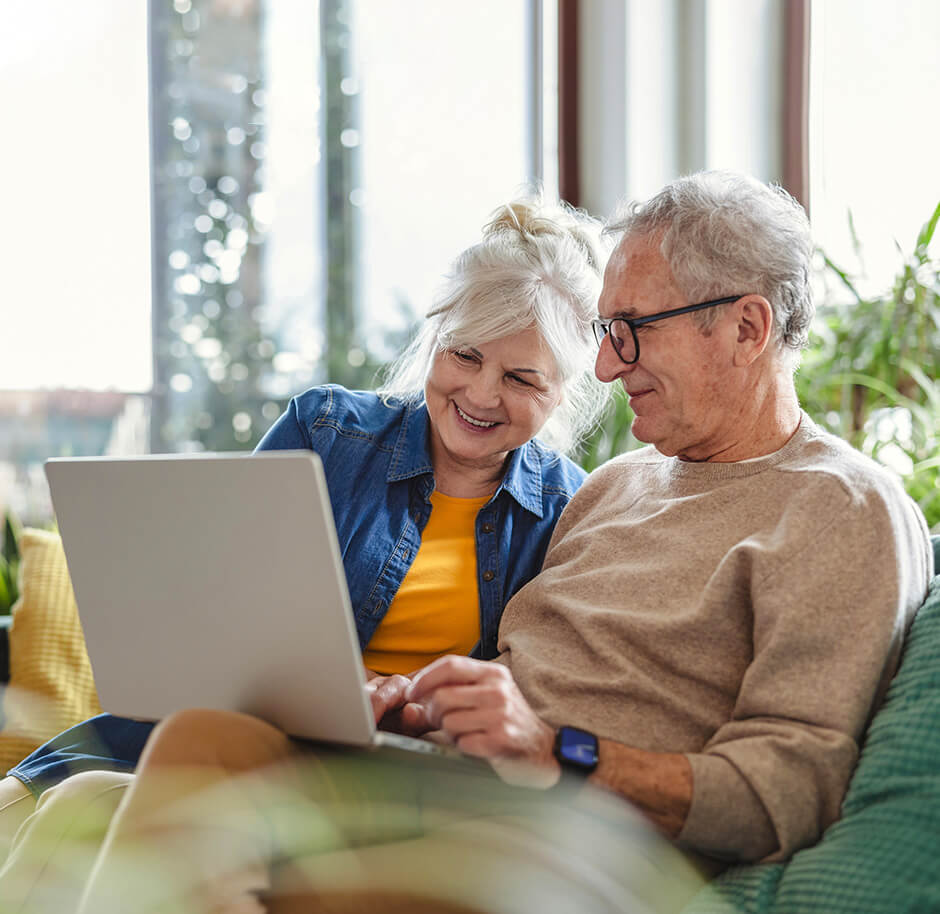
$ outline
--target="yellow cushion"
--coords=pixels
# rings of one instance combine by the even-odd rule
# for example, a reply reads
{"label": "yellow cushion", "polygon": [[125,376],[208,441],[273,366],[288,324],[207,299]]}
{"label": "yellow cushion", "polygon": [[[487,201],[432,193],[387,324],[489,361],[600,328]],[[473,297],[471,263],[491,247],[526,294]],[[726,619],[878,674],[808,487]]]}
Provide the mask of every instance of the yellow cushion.
{"label": "yellow cushion", "polygon": [[48,531],[25,529],[20,536],[20,598],[14,606],[9,634],[10,660],[10,681],[3,696],[4,725],[0,737],[0,776],[37,747],[61,731],[101,711],[94,684],[60,536]]}

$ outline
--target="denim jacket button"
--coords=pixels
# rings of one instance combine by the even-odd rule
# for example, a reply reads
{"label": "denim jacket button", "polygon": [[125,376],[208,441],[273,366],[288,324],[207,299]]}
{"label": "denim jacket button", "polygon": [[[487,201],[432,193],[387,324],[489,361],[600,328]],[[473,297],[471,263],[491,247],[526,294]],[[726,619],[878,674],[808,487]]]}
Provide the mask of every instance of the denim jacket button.
{"label": "denim jacket button", "polygon": [[494,580],[495,576],[495,572],[491,570],[487,570],[483,573],[482,577],[485,582],[490,582]]}
{"label": "denim jacket button", "polygon": [[489,523],[484,523],[481,527],[482,532],[488,534],[494,532],[495,528],[493,524]]}

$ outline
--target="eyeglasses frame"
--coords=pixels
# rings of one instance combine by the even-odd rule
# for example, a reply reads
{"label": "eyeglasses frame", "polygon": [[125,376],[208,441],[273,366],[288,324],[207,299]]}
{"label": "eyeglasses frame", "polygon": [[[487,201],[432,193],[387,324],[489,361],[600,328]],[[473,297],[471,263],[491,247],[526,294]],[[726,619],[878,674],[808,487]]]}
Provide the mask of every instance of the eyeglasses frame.
{"label": "eyeglasses frame", "polygon": [[612,348],[624,364],[631,365],[638,361],[640,350],[639,342],[636,332],[636,327],[655,322],[667,318],[697,311],[737,301],[744,295],[734,295],[718,299],[668,310],[637,318],[615,317],[607,319],[592,319],[591,324],[594,335],[599,347],[603,344],[603,340],[609,335],[610,325],[615,321],[625,322],[630,329],[634,344],[635,356],[632,360],[625,359],[612,341]]}

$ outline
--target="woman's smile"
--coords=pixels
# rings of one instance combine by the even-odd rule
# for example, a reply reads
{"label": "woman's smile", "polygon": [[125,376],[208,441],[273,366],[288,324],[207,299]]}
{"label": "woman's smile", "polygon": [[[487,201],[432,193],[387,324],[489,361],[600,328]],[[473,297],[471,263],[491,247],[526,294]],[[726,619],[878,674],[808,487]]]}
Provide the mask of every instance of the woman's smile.
{"label": "woman's smile", "polygon": [[464,410],[454,401],[454,405],[458,418],[468,425],[475,431],[485,431],[503,423],[496,421],[489,421],[476,418]]}

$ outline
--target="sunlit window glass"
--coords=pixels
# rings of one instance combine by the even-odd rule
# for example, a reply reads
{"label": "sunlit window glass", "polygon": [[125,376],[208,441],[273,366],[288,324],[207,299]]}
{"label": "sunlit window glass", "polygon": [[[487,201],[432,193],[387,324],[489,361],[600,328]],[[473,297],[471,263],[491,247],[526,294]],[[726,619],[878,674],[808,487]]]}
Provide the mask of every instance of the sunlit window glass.
{"label": "sunlit window glass", "polygon": [[361,344],[379,360],[389,357],[398,338],[393,334],[427,309],[437,283],[456,253],[476,240],[487,215],[497,204],[510,198],[532,174],[528,153],[530,78],[527,50],[528,2],[494,0],[454,3],[425,0],[391,3],[380,0],[361,0],[356,5],[357,72],[352,77],[359,97],[360,124],[344,141],[361,147],[361,185],[355,189],[352,202],[361,210],[362,250],[361,308],[370,328]]}
{"label": "sunlit window glass", "polygon": [[0,83],[3,87],[3,134],[0,143],[3,213],[0,229],[3,271],[0,390],[74,389],[148,391],[151,383],[150,320],[150,236],[148,147],[146,4],[109,0],[88,4],[52,0],[5,11],[6,28],[0,30]]}
{"label": "sunlit window glass", "polygon": [[[940,80],[940,54],[936,51],[940,29],[940,6],[932,0],[910,0],[890,5],[877,0],[826,0],[812,4],[810,139],[811,213],[816,237],[831,258],[848,270],[863,266],[868,278],[861,281],[874,292],[889,286],[900,261],[896,246],[910,253],[920,228],[940,200],[940,171],[937,167],[937,149],[940,144],[940,122],[936,115],[936,93]],[[855,255],[852,225],[861,247],[861,265]]]}

